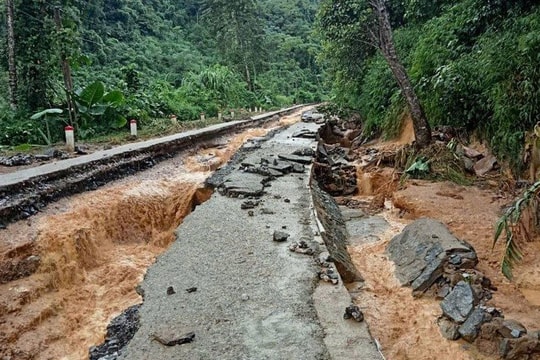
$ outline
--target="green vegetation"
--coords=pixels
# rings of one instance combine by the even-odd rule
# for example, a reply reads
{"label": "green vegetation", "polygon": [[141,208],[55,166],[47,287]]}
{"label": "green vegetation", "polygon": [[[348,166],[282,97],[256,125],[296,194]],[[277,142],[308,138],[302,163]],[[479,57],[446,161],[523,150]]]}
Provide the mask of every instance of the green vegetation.
{"label": "green vegetation", "polygon": [[[521,152],[524,142],[524,132],[529,131],[540,118],[540,6],[532,0],[505,1],[465,0],[410,0],[406,1],[386,1],[389,8],[397,53],[406,68],[431,125],[450,125],[462,128],[488,142],[498,157],[509,162],[516,173],[522,171]],[[323,54],[321,58],[328,71],[334,101],[358,110],[363,114],[366,130],[387,133],[395,129],[396,115],[405,111],[405,103],[398,86],[380,51],[366,41],[365,28],[357,23],[364,13],[360,6],[367,1],[357,0],[322,0],[319,15],[319,31],[323,39]],[[336,22],[336,12],[342,17]]]}
{"label": "green vegetation", "polygon": [[494,237],[493,246],[503,237],[505,248],[501,265],[502,272],[508,279],[512,279],[512,270],[515,264],[522,260],[523,255],[520,249],[519,243],[525,241],[530,241],[534,231],[533,227],[537,226],[537,218],[539,206],[538,202],[540,189],[540,182],[536,182],[531,186],[506,210],[497,223],[496,229]]}
{"label": "green vegetation", "polygon": [[[49,1],[13,0],[17,88],[14,101],[10,101],[8,82],[12,79],[6,48],[0,82],[0,145],[15,145],[23,143],[42,144],[61,140],[63,126],[69,123],[77,128],[77,137],[85,139],[125,131],[126,119],[137,118],[141,128],[170,125],[169,115],[176,115],[181,122],[197,120],[203,111],[209,117],[235,109],[261,107],[267,109],[285,106],[295,103],[320,101],[324,96],[319,67],[315,60],[319,46],[312,32],[319,1],[315,0],[248,0],[231,1],[217,0],[119,0],[109,1],[53,0]],[[45,118],[31,116],[52,108],[62,109],[62,114],[50,114]],[[71,82],[65,80],[62,59],[70,66]],[[9,33],[4,25],[0,31],[4,45]],[[6,24],[7,13],[5,8],[1,20]],[[57,8],[60,21],[54,19]],[[17,109],[12,109],[11,103],[16,103]]]}
{"label": "green vegetation", "polygon": [[[303,102],[316,102],[325,99],[326,89],[337,104],[361,114],[366,134],[391,134],[399,128],[397,121],[410,105],[403,95],[403,85],[396,82],[395,68],[391,71],[392,54],[385,51],[376,35],[381,34],[373,4],[385,2],[381,0],[234,0],[120,0],[108,1],[56,0],[52,1],[8,0],[14,3],[15,67],[9,67],[9,45],[4,52],[4,72],[0,73],[0,145],[39,144],[61,140],[61,129],[67,122],[76,126],[79,136],[91,138],[124,130],[126,119],[137,118],[141,128],[170,124],[168,117],[174,114],[181,121],[194,121],[203,111],[209,117],[235,109],[255,107],[272,108]],[[524,132],[530,130],[540,117],[540,5],[531,0],[410,0],[402,1],[386,0],[397,56],[404,66],[431,126],[443,124],[462,128],[488,142],[499,159],[508,161],[518,174],[523,168],[521,153],[524,141]],[[13,68],[17,70],[16,111],[9,95]],[[85,90],[103,85],[102,99],[87,99]],[[51,108],[63,109],[62,114],[32,119],[32,115]],[[62,59],[71,66],[72,85],[64,80]],[[0,36],[7,41],[7,27],[1,27]],[[55,22],[55,10],[58,6],[61,22]],[[313,36],[313,25],[318,22],[317,34]],[[7,13],[4,9],[2,21],[6,24]]]}

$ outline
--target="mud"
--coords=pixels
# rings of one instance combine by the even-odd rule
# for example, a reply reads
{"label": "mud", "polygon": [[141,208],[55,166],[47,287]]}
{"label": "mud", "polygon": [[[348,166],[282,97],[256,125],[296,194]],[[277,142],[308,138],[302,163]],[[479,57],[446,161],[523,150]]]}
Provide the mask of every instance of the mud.
{"label": "mud", "polygon": [[[0,358],[27,359],[87,359],[89,347],[103,342],[107,325],[112,318],[131,306],[141,302],[141,297],[134,289],[142,280],[146,270],[154,261],[175,239],[174,232],[185,216],[210,197],[212,191],[204,186],[204,181],[213,169],[227,162],[231,155],[249,138],[262,135],[271,129],[258,129],[213,141],[218,147],[207,146],[199,152],[179,155],[137,175],[106,186],[99,190],[63,199],[49,206],[41,213],[29,219],[10,224],[0,234],[1,264],[5,265],[16,258],[20,260],[35,256],[39,256],[39,267],[23,274],[16,280],[4,278],[4,284],[0,285]],[[211,166],[207,160],[212,153]]]}
{"label": "mud", "polygon": [[[514,282],[509,282],[500,272],[503,242],[492,248],[494,228],[503,208],[513,200],[512,194],[501,191],[488,181],[478,182],[483,187],[458,185],[448,182],[431,182],[419,180],[402,181],[400,172],[390,166],[398,161],[403,166],[403,159],[398,159],[399,149],[415,140],[412,123],[409,117],[404,117],[401,132],[397,139],[385,142],[377,141],[356,150],[352,157],[356,158],[356,195],[335,197],[338,204],[357,209],[374,221],[370,221],[369,242],[365,237],[351,239],[348,248],[353,263],[364,279],[363,285],[353,284],[347,285],[355,301],[363,312],[372,334],[377,339],[386,358],[394,360],[417,359],[498,359],[498,353],[462,341],[454,342],[447,340],[440,335],[437,320],[441,314],[440,301],[428,296],[416,298],[409,287],[401,287],[394,274],[394,265],[384,253],[390,239],[402,231],[404,226],[421,217],[429,217],[442,221],[457,237],[470,243],[478,253],[479,261],[477,268],[489,278],[497,289],[487,305],[500,308],[506,318],[516,319],[532,331],[537,329],[540,322],[540,241],[540,236],[536,235],[533,241],[523,244],[524,261],[514,269]],[[372,151],[380,155],[378,161],[370,156]],[[393,161],[385,161],[387,152]]]}
{"label": "mud", "polygon": [[477,268],[489,277],[497,289],[488,305],[501,308],[505,317],[518,320],[530,329],[537,329],[540,318],[538,277],[540,245],[538,241],[524,244],[525,260],[515,270],[515,282],[511,283],[500,274],[500,261],[503,249],[501,243],[492,250],[494,225],[503,207],[511,199],[502,197],[500,193],[471,186],[462,186],[447,182],[434,183],[417,180],[409,181],[404,189],[388,194],[376,179],[379,173],[391,173],[391,169],[376,169],[373,174],[358,173],[365,179],[375,179],[374,183],[358,180],[364,195],[356,196],[357,201],[363,200],[368,203],[376,198],[378,189],[384,193],[386,206],[380,215],[391,225],[389,230],[381,229],[380,241],[372,244],[353,244],[349,248],[353,262],[365,279],[365,285],[361,290],[351,289],[357,303],[364,313],[373,335],[381,344],[385,356],[390,359],[433,359],[433,353],[439,358],[466,359],[498,359],[497,354],[484,353],[464,342],[454,342],[444,339],[439,332],[437,320],[441,313],[439,301],[428,297],[414,298],[410,288],[401,287],[394,275],[393,265],[384,253],[388,241],[412,220],[422,217],[434,218],[444,222],[456,236],[469,242],[476,249],[480,261]]}

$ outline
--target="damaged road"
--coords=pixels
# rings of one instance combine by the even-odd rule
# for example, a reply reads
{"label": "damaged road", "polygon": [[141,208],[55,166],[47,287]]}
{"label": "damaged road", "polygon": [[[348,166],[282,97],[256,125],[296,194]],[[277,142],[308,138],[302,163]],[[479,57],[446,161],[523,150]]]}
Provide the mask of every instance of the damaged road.
{"label": "damaged road", "polygon": [[341,281],[325,282],[319,274],[333,274],[332,279],[338,278],[334,266],[327,263],[326,248],[318,230],[309,188],[310,176],[306,160],[311,153],[304,149],[316,147],[312,137],[294,138],[293,134],[298,131],[315,133],[318,125],[300,123],[278,133],[268,140],[246,146],[229,165],[210,179],[209,183],[218,188],[212,197],[186,218],[177,231],[177,239],[148,271],[139,290],[145,300],[139,310],[140,327],[126,347],[113,354],[102,357],[108,359],[368,359],[382,359],[364,323],[344,319],[345,310],[351,303],[351,298]]}
{"label": "damaged road", "polygon": [[[57,200],[74,194],[97,189],[107,183],[150,168],[162,161],[170,158],[181,151],[193,146],[221,135],[248,128],[256,125],[261,126],[276,119],[281,115],[288,114],[302,107],[302,104],[288,108],[255,116],[248,119],[228,122],[214,125],[201,129],[188,131],[160,138],[122,145],[108,150],[103,150],[73,158],[68,158],[5,174],[0,175],[0,229],[9,223],[32,216],[42,210],[48,204]],[[23,164],[10,159],[11,165],[19,165]]]}

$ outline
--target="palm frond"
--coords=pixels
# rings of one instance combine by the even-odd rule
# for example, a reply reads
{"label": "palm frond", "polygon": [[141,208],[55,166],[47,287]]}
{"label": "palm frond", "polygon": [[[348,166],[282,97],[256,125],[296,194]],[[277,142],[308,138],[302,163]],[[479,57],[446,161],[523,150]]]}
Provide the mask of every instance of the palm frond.
{"label": "palm frond", "polygon": [[525,211],[531,211],[535,219],[538,205],[537,197],[540,190],[540,181],[537,181],[525,191],[523,195],[510,207],[509,207],[497,222],[495,229],[494,240],[492,246],[495,246],[504,233],[505,249],[501,265],[501,270],[505,277],[511,280],[513,276],[512,271],[515,265],[523,259],[523,255],[518,242],[525,240],[530,240],[531,236],[524,221],[523,215]]}

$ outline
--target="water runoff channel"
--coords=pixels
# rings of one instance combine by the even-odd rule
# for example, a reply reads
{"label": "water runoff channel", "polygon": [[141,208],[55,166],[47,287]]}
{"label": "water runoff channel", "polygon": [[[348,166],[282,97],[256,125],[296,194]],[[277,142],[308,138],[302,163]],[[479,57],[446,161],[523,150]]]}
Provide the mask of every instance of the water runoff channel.
{"label": "water runoff channel", "polygon": [[211,197],[213,190],[205,186],[205,180],[218,168],[227,162],[247,140],[264,137],[271,131],[298,121],[303,108],[290,115],[276,118],[264,125],[217,137],[185,150],[145,171],[108,184],[96,190],[63,198],[48,205],[33,217],[13,222],[0,232],[0,281],[0,359],[88,359],[89,348],[103,342],[108,324],[114,317],[133,306],[141,303],[141,294],[137,290],[148,268],[175,240],[175,231],[187,215]]}

